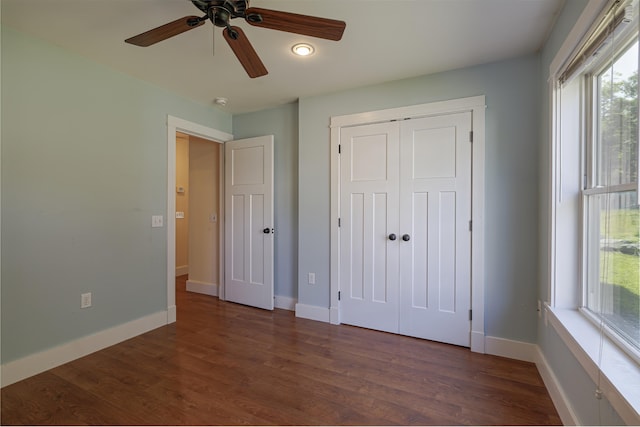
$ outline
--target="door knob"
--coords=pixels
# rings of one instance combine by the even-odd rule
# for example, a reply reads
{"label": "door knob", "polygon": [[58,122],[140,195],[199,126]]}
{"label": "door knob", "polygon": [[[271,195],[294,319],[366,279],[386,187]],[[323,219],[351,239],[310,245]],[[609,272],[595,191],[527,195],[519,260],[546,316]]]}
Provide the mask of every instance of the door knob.
{"label": "door knob", "polygon": [[267,227],[268,228],[264,228],[263,231],[264,234],[269,234],[271,233],[271,229]]}
{"label": "door knob", "polygon": [[389,240],[394,241],[395,241],[397,237],[396,235],[392,233],[392,235],[391,233],[388,237]]}
{"label": "door knob", "polygon": [[402,237],[402,240],[405,241],[409,241],[410,239],[410,235],[406,234],[405,233]]}

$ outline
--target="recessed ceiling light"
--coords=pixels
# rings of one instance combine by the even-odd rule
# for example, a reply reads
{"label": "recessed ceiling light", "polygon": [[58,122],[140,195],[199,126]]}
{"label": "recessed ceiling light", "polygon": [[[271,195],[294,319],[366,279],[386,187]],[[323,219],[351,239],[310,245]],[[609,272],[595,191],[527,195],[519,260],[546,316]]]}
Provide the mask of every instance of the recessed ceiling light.
{"label": "recessed ceiling light", "polygon": [[313,54],[315,50],[314,47],[309,44],[304,43],[295,44],[292,48],[293,53],[299,56],[308,56]]}

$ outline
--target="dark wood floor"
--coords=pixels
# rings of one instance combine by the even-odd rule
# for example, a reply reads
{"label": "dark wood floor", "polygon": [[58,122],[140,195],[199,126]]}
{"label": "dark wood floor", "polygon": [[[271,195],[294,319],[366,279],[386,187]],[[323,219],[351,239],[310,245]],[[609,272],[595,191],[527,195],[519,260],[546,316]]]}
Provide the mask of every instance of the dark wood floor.
{"label": "dark wood floor", "polygon": [[293,313],[282,310],[270,312],[220,301],[216,298],[185,292],[183,276],[177,285],[178,322],[156,330],[4,388],[1,392],[1,421],[3,425],[71,425],[82,424],[105,425],[266,425],[449,425],[560,424],[560,420],[534,364],[472,353],[468,349],[342,325],[338,326],[296,318]]}

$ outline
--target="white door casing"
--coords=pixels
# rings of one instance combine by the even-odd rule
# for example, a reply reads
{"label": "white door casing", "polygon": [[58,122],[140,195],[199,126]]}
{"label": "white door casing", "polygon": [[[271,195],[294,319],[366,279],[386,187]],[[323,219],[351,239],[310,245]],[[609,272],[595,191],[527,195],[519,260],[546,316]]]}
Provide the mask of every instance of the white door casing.
{"label": "white door casing", "polygon": [[[432,307],[442,307],[440,315],[455,316],[454,324],[459,321],[467,325],[460,345],[471,346],[471,351],[484,352],[484,121],[485,112],[484,96],[467,98],[335,117],[331,118],[331,304],[329,312],[331,323],[338,324],[345,321],[345,289],[340,287],[345,273],[341,267],[347,247],[340,237],[345,230],[341,211],[349,198],[341,192],[340,177],[344,164],[345,146],[342,137],[349,135],[347,128],[392,121],[402,123],[404,131],[414,135],[401,143],[418,138],[418,147],[413,141],[411,151],[417,150],[421,159],[426,154],[459,159],[468,165],[465,191],[471,194],[465,206],[461,205],[455,192],[445,188],[431,195],[432,203],[426,193],[434,190],[424,186],[431,181],[445,183],[443,178],[450,174],[451,162],[440,162],[430,165],[411,164],[409,168],[400,161],[400,175],[403,203],[411,206],[403,208],[398,227],[403,231],[386,230],[397,235],[395,241],[387,241],[387,246],[395,245],[399,247],[398,266],[402,288],[409,291],[400,292],[399,303],[409,301],[410,310],[400,307],[398,330],[411,335],[422,336],[411,329],[414,323],[425,324],[425,300],[429,297]],[[444,137],[452,135],[450,123],[438,123],[438,116],[456,115],[462,112],[468,127],[454,125],[456,138],[460,136],[467,141],[471,135],[474,143],[467,145],[467,153],[452,152],[451,145],[442,147],[425,142],[440,134]],[[452,274],[452,263],[443,263],[436,257],[432,257],[433,267],[423,261],[416,272],[414,268],[429,250],[445,251],[464,261],[469,267],[466,272]],[[465,304],[460,305],[452,295],[461,293],[453,287],[440,298],[438,287],[429,291],[426,285],[430,273],[433,278],[432,284],[437,285],[441,277],[455,284],[466,283],[466,295],[457,295]],[[442,215],[442,219],[434,220],[431,232],[427,222],[415,223],[414,218],[425,217],[415,209],[432,210],[437,218],[440,212],[449,210],[450,214]],[[467,241],[437,247],[441,239],[452,243],[451,234],[466,235]],[[431,165],[432,174],[446,176],[430,176],[417,170]],[[433,248],[428,248],[429,240],[423,241],[426,233],[430,234]],[[409,242],[401,241],[403,234],[410,234]],[[469,322],[469,305],[473,310],[473,319]],[[447,221],[454,218],[454,206],[456,215],[467,218]],[[443,322],[432,319],[440,330]],[[457,189],[460,183],[448,183]],[[470,220],[473,224],[473,231],[469,232]],[[399,151],[409,153],[406,146]],[[451,261],[451,255],[443,258]],[[444,234],[438,235],[441,227]],[[466,129],[473,130],[472,136]],[[387,257],[394,257],[387,251]],[[426,124],[426,129],[418,129]],[[410,197],[404,193],[414,193]]]}
{"label": "white door casing", "polygon": [[226,221],[225,244],[225,300],[270,310],[274,309],[273,249],[274,245],[273,164],[273,135],[226,142],[225,147],[225,215]]}
{"label": "white door casing", "polygon": [[[167,214],[166,223],[167,237],[167,256],[166,260],[167,270],[167,323],[172,323],[176,321],[175,288],[175,243],[176,221],[175,217],[176,205],[176,132],[180,132],[219,143],[223,143],[232,139],[233,135],[176,117],[168,115],[167,120]],[[219,251],[220,257],[220,298],[224,300],[224,293],[223,258],[224,254],[223,239],[221,234],[220,240],[221,247]],[[221,215],[219,219],[222,235],[224,227],[224,219]],[[221,162],[219,170],[223,170],[223,163]],[[219,203],[223,206],[223,199]]]}

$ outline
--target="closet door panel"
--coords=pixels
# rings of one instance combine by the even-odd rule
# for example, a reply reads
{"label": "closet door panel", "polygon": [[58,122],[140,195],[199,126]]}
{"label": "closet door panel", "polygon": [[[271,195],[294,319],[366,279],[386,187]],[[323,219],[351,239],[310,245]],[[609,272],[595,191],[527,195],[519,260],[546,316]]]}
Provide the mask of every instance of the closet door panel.
{"label": "closet door panel", "polygon": [[400,312],[399,331],[403,334],[465,346],[470,346],[470,263],[471,243],[469,227],[471,216],[471,116],[469,112],[408,120],[401,123],[400,168],[400,233],[411,237],[408,241],[402,240],[400,246]]}
{"label": "closet door panel", "polygon": [[341,129],[341,196],[340,261],[341,321],[348,324],[397,333],[399,317],[398,306],[398,240],[390,240],[389,235],[398,232],[398,126],[392,122]]}

